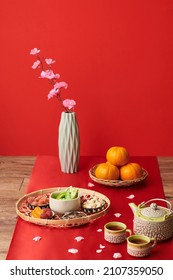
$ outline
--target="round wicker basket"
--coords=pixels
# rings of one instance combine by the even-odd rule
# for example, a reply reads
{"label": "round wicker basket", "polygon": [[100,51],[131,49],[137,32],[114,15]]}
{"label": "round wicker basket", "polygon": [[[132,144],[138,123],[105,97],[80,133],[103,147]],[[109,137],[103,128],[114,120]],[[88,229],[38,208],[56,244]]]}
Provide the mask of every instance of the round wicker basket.
{"label": "round wicker basket", "polygon": [[96,178],[95,173],[95,169],[96,169],[98,165],[94,165],[89,171],[89,175],[92,180],[97,183],[108,186],[113,187],[126,187],[130,186],[135,185],[145,180],[148,175],[148,173],[143,167],[142,170],[143,173],[141,177],[133,180],[124,180],[126,181],[120,180],[107,180]]}
{"label": "round wicker basket", "polygon": [[27,194],[20,198],[16,203],[16,212],[19,217],[28,222],[33,223],[39,225],[53,227],[66,227],[79,226],[88,223],[97,219],[101,217],[107,213],[110,207],[110,200],[104,195],[98,192],[86,189],[80,188],[79,189],[80,195],[95,195],[101,199],[105,200],[106,202],[106,207],[102,210],[93,214],[85,214],[85,212],[83,217],[72,218],[68,219],[47,219],[35,218],[31,216],[27,213],[23,213],[21,210],[22,205],[23,205],[29,196],[36,196],[45,194],[49,194],[55,191],[59,191],[67,188],[60,187],[58,188],[52,188],[44,189]]}

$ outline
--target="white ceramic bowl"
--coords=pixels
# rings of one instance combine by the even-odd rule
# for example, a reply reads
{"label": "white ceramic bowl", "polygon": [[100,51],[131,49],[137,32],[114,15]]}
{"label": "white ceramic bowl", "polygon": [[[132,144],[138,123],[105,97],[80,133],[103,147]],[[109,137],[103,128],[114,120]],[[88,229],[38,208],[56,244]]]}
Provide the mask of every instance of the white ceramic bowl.
{"label": "white ceramic bowl", "polygon": [[63,191],[56,191],[52,193],[51,194],[49,198],[49,205],[52,211],[56,212],[54,213],[64,214],[66,212],[72,211],[79,210],[81,206],[81,199],[79,195],[78,196],[77,198],[65,200],[63,199],[57,199],[52,197],[52,195],[56,194],[59,195],[57,194]]}

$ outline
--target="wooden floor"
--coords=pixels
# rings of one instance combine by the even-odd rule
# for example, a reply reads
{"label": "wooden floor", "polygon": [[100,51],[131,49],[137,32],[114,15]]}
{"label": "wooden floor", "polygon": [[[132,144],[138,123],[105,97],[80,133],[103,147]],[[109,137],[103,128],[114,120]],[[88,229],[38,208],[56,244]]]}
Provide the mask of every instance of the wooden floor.
{"label": "wooden floor", "polygon": [[[30,177],[35,160],[35,157],[31,157],[27,156],[20,157],[16,156],[12,157],[0,156],[0,258],[1,260],[5,259],[9,247],[15,224],[16,220],[15,204],[18,199],[23,196]],[[164,188],[165,194],[166,199],[170,201],[173,206],[173,157],[159,157],[158,160],[161,176]]]}

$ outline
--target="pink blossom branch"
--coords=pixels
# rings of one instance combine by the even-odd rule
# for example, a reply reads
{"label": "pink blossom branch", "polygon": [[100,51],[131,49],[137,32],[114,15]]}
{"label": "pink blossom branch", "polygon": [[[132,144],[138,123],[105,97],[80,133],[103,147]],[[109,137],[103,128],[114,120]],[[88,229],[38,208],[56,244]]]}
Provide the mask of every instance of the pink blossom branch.
{"label": "pink blossom branch", "polygon": [[48,59],[43,58],[45,57],[40,57],[39,52],[41,51],[36,48],[35,48],[30,51],[31,56],[32,55],[34,55],[37,57],[37,61],[35,62],[34,63],[32,67],[34,69],[39,68],[42,70],[39,78],[46,78],[50,84],[54,86],[54,88],[49,92],[48,96],[48,100],[54,96],[59,100],[63,108],[66,112],[71,112],[71,111],[76,104],[76,103],[74,100],[68,99],[63,100],[61,96],[61,89],[64,88],[66,89],[67,87],[68,86],[66,82],[57,82],[57,79],[61,76],[58,74],[54,74],[54,73],[52,69],[52,65],[55,61],[50,58]]}

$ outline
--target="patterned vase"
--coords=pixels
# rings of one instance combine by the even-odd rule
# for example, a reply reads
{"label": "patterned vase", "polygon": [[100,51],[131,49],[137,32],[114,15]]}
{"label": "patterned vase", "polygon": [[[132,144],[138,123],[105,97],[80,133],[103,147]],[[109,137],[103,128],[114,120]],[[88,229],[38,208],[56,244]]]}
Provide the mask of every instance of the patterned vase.
{"label": "patterned vase", "polygon": [[77,121],[75,112],[62,112],[59,127],[58,147],[59,149],[59,158],[61,167],[61,171],[65,173],[74,173],[78,171],[78,166],[80,154],[80,142],[79,129]]}

